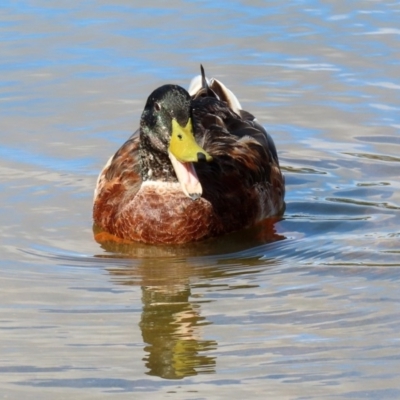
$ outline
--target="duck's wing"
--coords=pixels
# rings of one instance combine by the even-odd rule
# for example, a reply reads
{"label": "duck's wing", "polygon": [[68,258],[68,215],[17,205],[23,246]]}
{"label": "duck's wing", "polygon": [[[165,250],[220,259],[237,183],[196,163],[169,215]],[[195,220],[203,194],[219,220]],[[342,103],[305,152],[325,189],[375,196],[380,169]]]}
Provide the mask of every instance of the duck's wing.
{"label": "duck's wing", "polygon": [[[196,139],[204,149],[212,155],[222,165],[229,167],[230,163],[237,169],[242,170],[243,175],[250,176],[249,181],[270,181],[270,170],[273,164],[279,165],[275,146],[272,139],[261,125],[257,123],[250,113],[242,114],[245,118],[238,115],[224,102],[210,97],[205,97],[192,102],[192,111],[193,121]],[[254,176],[251,175],[253,171]]]}
{"label": "duck's wing", "polygon": [[[242,109],[239,101],[232,91],[226,87],[223,83],[214,78],[210,80],[206,78],[203,66],[201,64],[201,75],[193,79],[189,88],[189,92],[192,97],[192,113],[196,138],[202,146],[210,147],[216,149],[222,146],[218,145],[218,141],[225,143],[225,148],[226,152],[230,147],[230,154],[235,155],[234,147],[242,148],[250,151],[249,146],[257,145],[261,146],[267,155],[267,159],[263,160],[265,165],[275,164],[279,167],[279,161],[275,145],[273,139],[251,113]],[[253,148],[253,153],[257,158],[257,152]]]}
{"label": "duck's wing", "polygon": [[93,213],[95,222],[101,220],[101,226],[107,226],[107,220],[112,219],[114,215],[135,196],[141,185],[141,181],[138,149],[139,151],[139,136],[137,130],[108,161],[102,171],[100,172],[94,194],[94,209]]}
{"label": "duck's wing", "polygon": [[[272,138],[258,122],[252,114],[241,109],[239,102],[232,92],[221,83],[215,80],[208,81],[203,75],[196,93],[192,94],[192,116],[196,140],[213,157],[213,161],[208,163],[196,163],[196,169],[204,189],[204,195],[213,199],[213,204],[220,205],[219,212],[226,215],[226,220],[230,219],[228,214],[237,211],[242,212],[246,207],[248,215],[256,214],[261,217],[279,214],[284,206],[284,178],[281,172],[276,148]],[[230,212],[224,211],[229,203]],[[243,204],[243,199],[248,199],[248,203]]]}

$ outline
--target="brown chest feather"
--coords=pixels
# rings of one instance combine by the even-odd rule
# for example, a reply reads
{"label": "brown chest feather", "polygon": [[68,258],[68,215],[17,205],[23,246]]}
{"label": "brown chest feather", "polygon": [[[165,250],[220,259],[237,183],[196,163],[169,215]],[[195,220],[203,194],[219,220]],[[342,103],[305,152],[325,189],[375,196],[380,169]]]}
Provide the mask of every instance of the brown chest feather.
{"label": "brown chest feather", "polygon": [[[214,212],[212,205],[206,200],[202,198],[194,201],[184,195],[180,189],[170,188],[162,188],[155,186],[143,186],[130,202],[126,204],[116,212],[114,207],[105,199],[101,204],[95,204],[94,216],[97,224],[111,233],[124,239],[156,244],[169,243],[183,243],[202,239],[220,234],[223,230],[220,220]],[[115,194],[117,194],[118,188],[114,188]]]}

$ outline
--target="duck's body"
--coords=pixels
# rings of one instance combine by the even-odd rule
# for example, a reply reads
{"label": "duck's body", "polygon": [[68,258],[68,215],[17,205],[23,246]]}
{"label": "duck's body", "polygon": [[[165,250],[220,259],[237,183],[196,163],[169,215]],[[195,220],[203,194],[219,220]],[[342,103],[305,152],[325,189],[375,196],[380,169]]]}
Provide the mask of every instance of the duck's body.
{"label": "duck's body", "polygon": [[[265,218],[281,214],[284,209],[284,179],[281,173],[274,143],[262,126],[257,123],[252,115],[241,109],[236,97],[217,80],[207,83],[203,74],[203,81],[195,81],[189,94],[183,89],[175,85],[165,85],[151,94],[142,115],[140,128],[117,152],[109,161],[100,174],[95,192],[93,216],[95,224],[103,230],[122,239],[156,244],[169,243],[183,243],[220,235],[253,225]],[[189,137],[193,126],[195,142]]]}

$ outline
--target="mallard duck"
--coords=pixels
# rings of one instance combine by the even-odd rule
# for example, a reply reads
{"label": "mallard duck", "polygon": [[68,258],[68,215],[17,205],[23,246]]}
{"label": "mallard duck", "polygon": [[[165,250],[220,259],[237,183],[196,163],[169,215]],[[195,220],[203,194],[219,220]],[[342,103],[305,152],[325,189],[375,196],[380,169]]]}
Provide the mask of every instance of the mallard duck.
{"label": "mallard duck", "polygon": [[280,169],[277,152],[272,138],[250,113],[242,109],[236,96],[217,79],[207,80],[202,66],[200,75],[193,80],[188,91],[177,85],[169,84],[160,87],[153,91],[148,98],[140,120],[140,127],[108,161],[98,177],[94,198],[93,216],[96,229],[117,239],[155,244],[178,244],[210,238],[251,226],[266,218],[281,215],[284,210],[284,178]]}

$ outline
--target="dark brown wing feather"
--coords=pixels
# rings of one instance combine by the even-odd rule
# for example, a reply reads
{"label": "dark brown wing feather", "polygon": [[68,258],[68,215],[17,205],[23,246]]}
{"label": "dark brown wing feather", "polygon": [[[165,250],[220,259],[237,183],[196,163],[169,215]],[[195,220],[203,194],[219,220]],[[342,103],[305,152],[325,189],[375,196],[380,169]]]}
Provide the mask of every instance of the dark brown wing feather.
{"label": "dark brown wing feather", "polygon": [[262,126],[257,123],[252,115],[244,111],[239,116],[229,108],[225,102],[212,97],[194,98],[192,105],[192,113],[196,138],[206,151],[213,155],[213,161],[209,163],[196,163],[196,169],[203,187],[203,197],[209,200],[222,220],[227,230],[233,230],[250,225],[266,217],[282,213],[284,208],[284,179],[280,170],[276,149],[272,139],[267,133]]}

